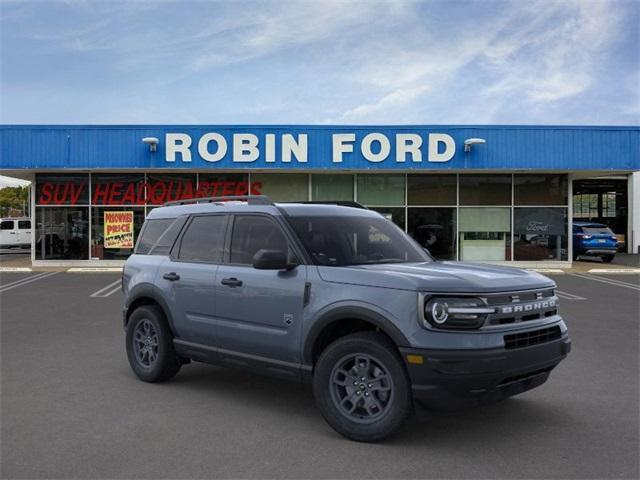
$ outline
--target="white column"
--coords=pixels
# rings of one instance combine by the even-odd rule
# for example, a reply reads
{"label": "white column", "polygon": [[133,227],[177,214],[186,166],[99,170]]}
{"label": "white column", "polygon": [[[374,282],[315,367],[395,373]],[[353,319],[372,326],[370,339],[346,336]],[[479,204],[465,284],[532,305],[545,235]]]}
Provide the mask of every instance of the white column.
{"label": "white column", "polygon": [[629,206],[628,211],[628,230],[630,238],[626,240],[628,246],[626,251],[629,253],[640,253],[640,172],[636,171],[629,175],[628,186],[628,202]]}

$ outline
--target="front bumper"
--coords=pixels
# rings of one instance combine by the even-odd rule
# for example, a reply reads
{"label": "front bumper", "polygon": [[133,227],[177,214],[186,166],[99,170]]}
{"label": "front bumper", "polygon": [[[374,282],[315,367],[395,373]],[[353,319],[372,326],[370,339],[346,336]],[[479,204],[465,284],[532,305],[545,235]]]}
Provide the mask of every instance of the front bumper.
{"label": "front bumper", "polygon": [[[550,342],[527,347],[508,350],[501,348],[481,350],[428,350],[412,348],[400,348],[411,380],[414,399],[419,406],[435,410],[454,410],[470,406],[495,402],[531,389],[543,384],[547,379],[551,370],[571,351],[571,341],[566,333],[560,338]],[[415,363],[418,358],[422,358],[422,363]],[[411,356],[412,362],[407,361],[407,355]]]}

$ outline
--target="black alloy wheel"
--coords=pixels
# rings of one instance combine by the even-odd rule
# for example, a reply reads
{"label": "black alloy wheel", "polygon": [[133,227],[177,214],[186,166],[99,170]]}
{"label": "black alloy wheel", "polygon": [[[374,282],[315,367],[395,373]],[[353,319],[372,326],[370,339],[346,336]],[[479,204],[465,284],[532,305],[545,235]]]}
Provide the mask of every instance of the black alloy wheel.
{"label": "black alloy wheel", "polygon": [[145,305],[137,308],[130,316],[127,325],[126,347],[129,364],[136,375],[142,380],[148,382],[157,382],[167,380],[176,375],[180,369],[183,362],[176,354],[173,344],[173,335],[162,310],[156,305]]}
{"label": "black alloy wheel", "polygon": [[339,433],[352,440],[367,442],[374,442],[382,439],[397,431],[412,412],[413,406],[410,383],[406,370],[396,346],[383,334],[371,331],[364,331],[351,334],[337,339],[322,352],[315,365],[313,376],[314,393],[318,407],[328,424]]}

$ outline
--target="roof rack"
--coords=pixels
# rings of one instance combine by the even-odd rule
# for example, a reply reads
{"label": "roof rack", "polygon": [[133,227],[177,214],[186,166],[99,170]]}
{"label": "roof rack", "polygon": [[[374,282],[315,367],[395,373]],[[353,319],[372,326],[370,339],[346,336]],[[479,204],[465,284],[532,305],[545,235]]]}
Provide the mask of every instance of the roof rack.
{"label": "roof rack", "polygon": [[229,196],[207,197],[200,197],[166,202],[163,206],[171,206],[202,203],[214,203],[230,201],[246,201],[248,205],[274,205],[267,195],[242,195],[240,196]]}
{"label": "roof rack", "polygon": [[367,207],[357,202],[353,201],[345,201],[338,200],[334,201],[309,201],[293,202],[291,203],[312,204],[319,204],[332,205],[343,206],[362,209],[368,209]]}

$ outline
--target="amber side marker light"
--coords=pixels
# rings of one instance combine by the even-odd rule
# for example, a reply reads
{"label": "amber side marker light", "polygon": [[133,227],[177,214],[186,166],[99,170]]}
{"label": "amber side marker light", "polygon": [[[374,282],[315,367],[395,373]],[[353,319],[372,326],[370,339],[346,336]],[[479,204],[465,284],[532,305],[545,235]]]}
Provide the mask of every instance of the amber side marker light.
{"label": "amber side marker light", "polygon": [[423,356],[421,355],[413,355],[409,354],[411,355],[407,355],[407,362],[410,364],[423,364]]}

